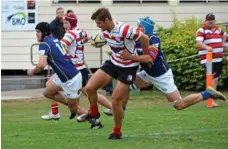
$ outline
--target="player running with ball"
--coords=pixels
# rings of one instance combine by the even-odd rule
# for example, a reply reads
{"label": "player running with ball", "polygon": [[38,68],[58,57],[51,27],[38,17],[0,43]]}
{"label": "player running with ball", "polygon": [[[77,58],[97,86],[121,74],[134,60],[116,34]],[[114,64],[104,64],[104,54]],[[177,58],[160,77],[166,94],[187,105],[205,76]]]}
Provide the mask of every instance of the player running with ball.
{"label": "player running with ball", "polygon": [[112,104],[114,115],[114,123],[113,132],[110,134],[109,139],[120,139],[122,135],[121,129],[122,127],[122,122],[124,114],[122,109],[123,101],[128,100],[129,94],[129,86],[135,79],[137,70],[138,70],[139,63],[131,60],[125,60],[120,57],[121,52],[127,49],[132,55],[137,55],[137,52],[135,48],[135,41],[140,40],[142,47],[144,53],[147,54],[148,46],[148,38],[145,34],[138,30],[137,30],[129,25],[121,22],[114,21],[108,9],[106,8],[100,8],[92,15],[91,19],[95,21],[98,27],[101,29],[100,38],[106,40],[108,44],[112,50],[112,55],[111,60],[106,61],[101,67],[90,79],[87,84],[85,88],[88,95],[89,100],[90,104],[90,112],[84,117],[87,119],[96,118],[97,120],[100,116],[98,109],[97,102],[97,90],[103,87],[111,82],[113,78],[117,79],[117,83],[112,95]]}

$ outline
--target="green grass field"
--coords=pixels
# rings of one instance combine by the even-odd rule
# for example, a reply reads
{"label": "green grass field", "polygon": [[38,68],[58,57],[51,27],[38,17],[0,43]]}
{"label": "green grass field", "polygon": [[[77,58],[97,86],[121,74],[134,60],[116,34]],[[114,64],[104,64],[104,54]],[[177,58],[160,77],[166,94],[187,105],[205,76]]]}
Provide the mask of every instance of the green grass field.
{"label": "green grass field", "polygon": [[[66,107],[62,106],[60,108],[62,118],[58,121],[44,121],[40,119],[40,115],[48,113],[50,101],[44,99],[40,99],[17,101],[12,101],[2,102],[2,149],[228,149],[228,102],[218,102],[222,104],[221,108],[211,109],[206,108],[204,102],[183,111],[177,111],[168,105],[168,103],[163,95],[157,92],[153,92],[153,94],[147,92],[139,97],[131,97],[126,112],[123,127],[123,139],[118,141],[107,140],[107,136],[111,133],[113,121],[111,117],[106,116],[102,114],[101,120],[104,125],[104,128],[99,130],[91,130],[88,123],[79,123],[74,120],[72,121],[68,120],[69,113]],[[82,100],[82,104],[87,107],[88,103],[85,98]]]}

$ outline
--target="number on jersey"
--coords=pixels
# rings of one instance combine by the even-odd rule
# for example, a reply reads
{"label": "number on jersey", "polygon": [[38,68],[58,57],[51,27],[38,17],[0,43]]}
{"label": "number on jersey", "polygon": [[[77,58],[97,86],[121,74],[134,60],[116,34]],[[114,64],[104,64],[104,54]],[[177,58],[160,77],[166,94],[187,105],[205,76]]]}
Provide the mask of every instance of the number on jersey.
{"label": "number on jersey", "polygon": [[60,47],[59,43],[56,43],[56,47],[58,47],[58,48],[63,55],[66,55],[67,53],[65,49],[64,47],[63,49],[62,43]]}

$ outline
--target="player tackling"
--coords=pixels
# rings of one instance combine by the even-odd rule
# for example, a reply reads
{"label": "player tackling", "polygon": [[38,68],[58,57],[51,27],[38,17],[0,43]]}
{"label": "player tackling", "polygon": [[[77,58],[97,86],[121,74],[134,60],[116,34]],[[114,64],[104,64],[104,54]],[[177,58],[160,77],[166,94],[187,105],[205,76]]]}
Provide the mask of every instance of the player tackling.
{"label": "player tackling", "polygon": [[141,67],[141,71],[137,73],[135,84],[137,88],[145,88],[149,86],[153,85],[157,88],[164,93],[168,100],[173,106],[175,109],[180,110],[184,109],[201,101],[206,100],[210,98],[225,100],[227,98],[223,94],[215,90],[211,87],[207,88],[206,90],[196,94],[192,94],[184,98],[182,98],[174,82],[173,74],[171,69],[167,63],[162,53],[160,40],[159,37],[153,34],[154,25],[152,20],[148,17],[138,20],[138,29],[145,33],[149,38],[149,43],[150,45],[148,51],[149,55],[142,55],[142,47],[140,42],[137,42],[136,47],[139,54],[138,56],[132,55],[126,50],[120,54],[121,58],[130,60],[140,62]]}

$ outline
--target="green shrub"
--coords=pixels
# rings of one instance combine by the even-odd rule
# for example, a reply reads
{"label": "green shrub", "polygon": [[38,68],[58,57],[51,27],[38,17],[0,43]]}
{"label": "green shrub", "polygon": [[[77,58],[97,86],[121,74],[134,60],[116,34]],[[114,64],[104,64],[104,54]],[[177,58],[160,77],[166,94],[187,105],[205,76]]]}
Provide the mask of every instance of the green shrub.
{"label": "green shrub", "polygon": [[[197,49],[195,40],[196,36],[196,32],[202,24],[202,21],[197,20],[193,17],[188,19],[182,22],[175,17],[173,19],[172,26],[168,28],[158,27],[158,33],[160,37],[161,41],[162,49],[167,61],[168,61],[199,54]],[[205,89],[205,71],[203,67],[200,63],[199,55],[195,57],[190,59],[178,61],[179,62],[173,62],[169,63],[174,75],[175,82],[178,88],[184,90],[194,90],[196,91]],[[227,82],[228,75],[227,71],[227,67],[224,67],[223,70],[222,79],[220,79],[219,86],[223,88],[226,79]]]}

